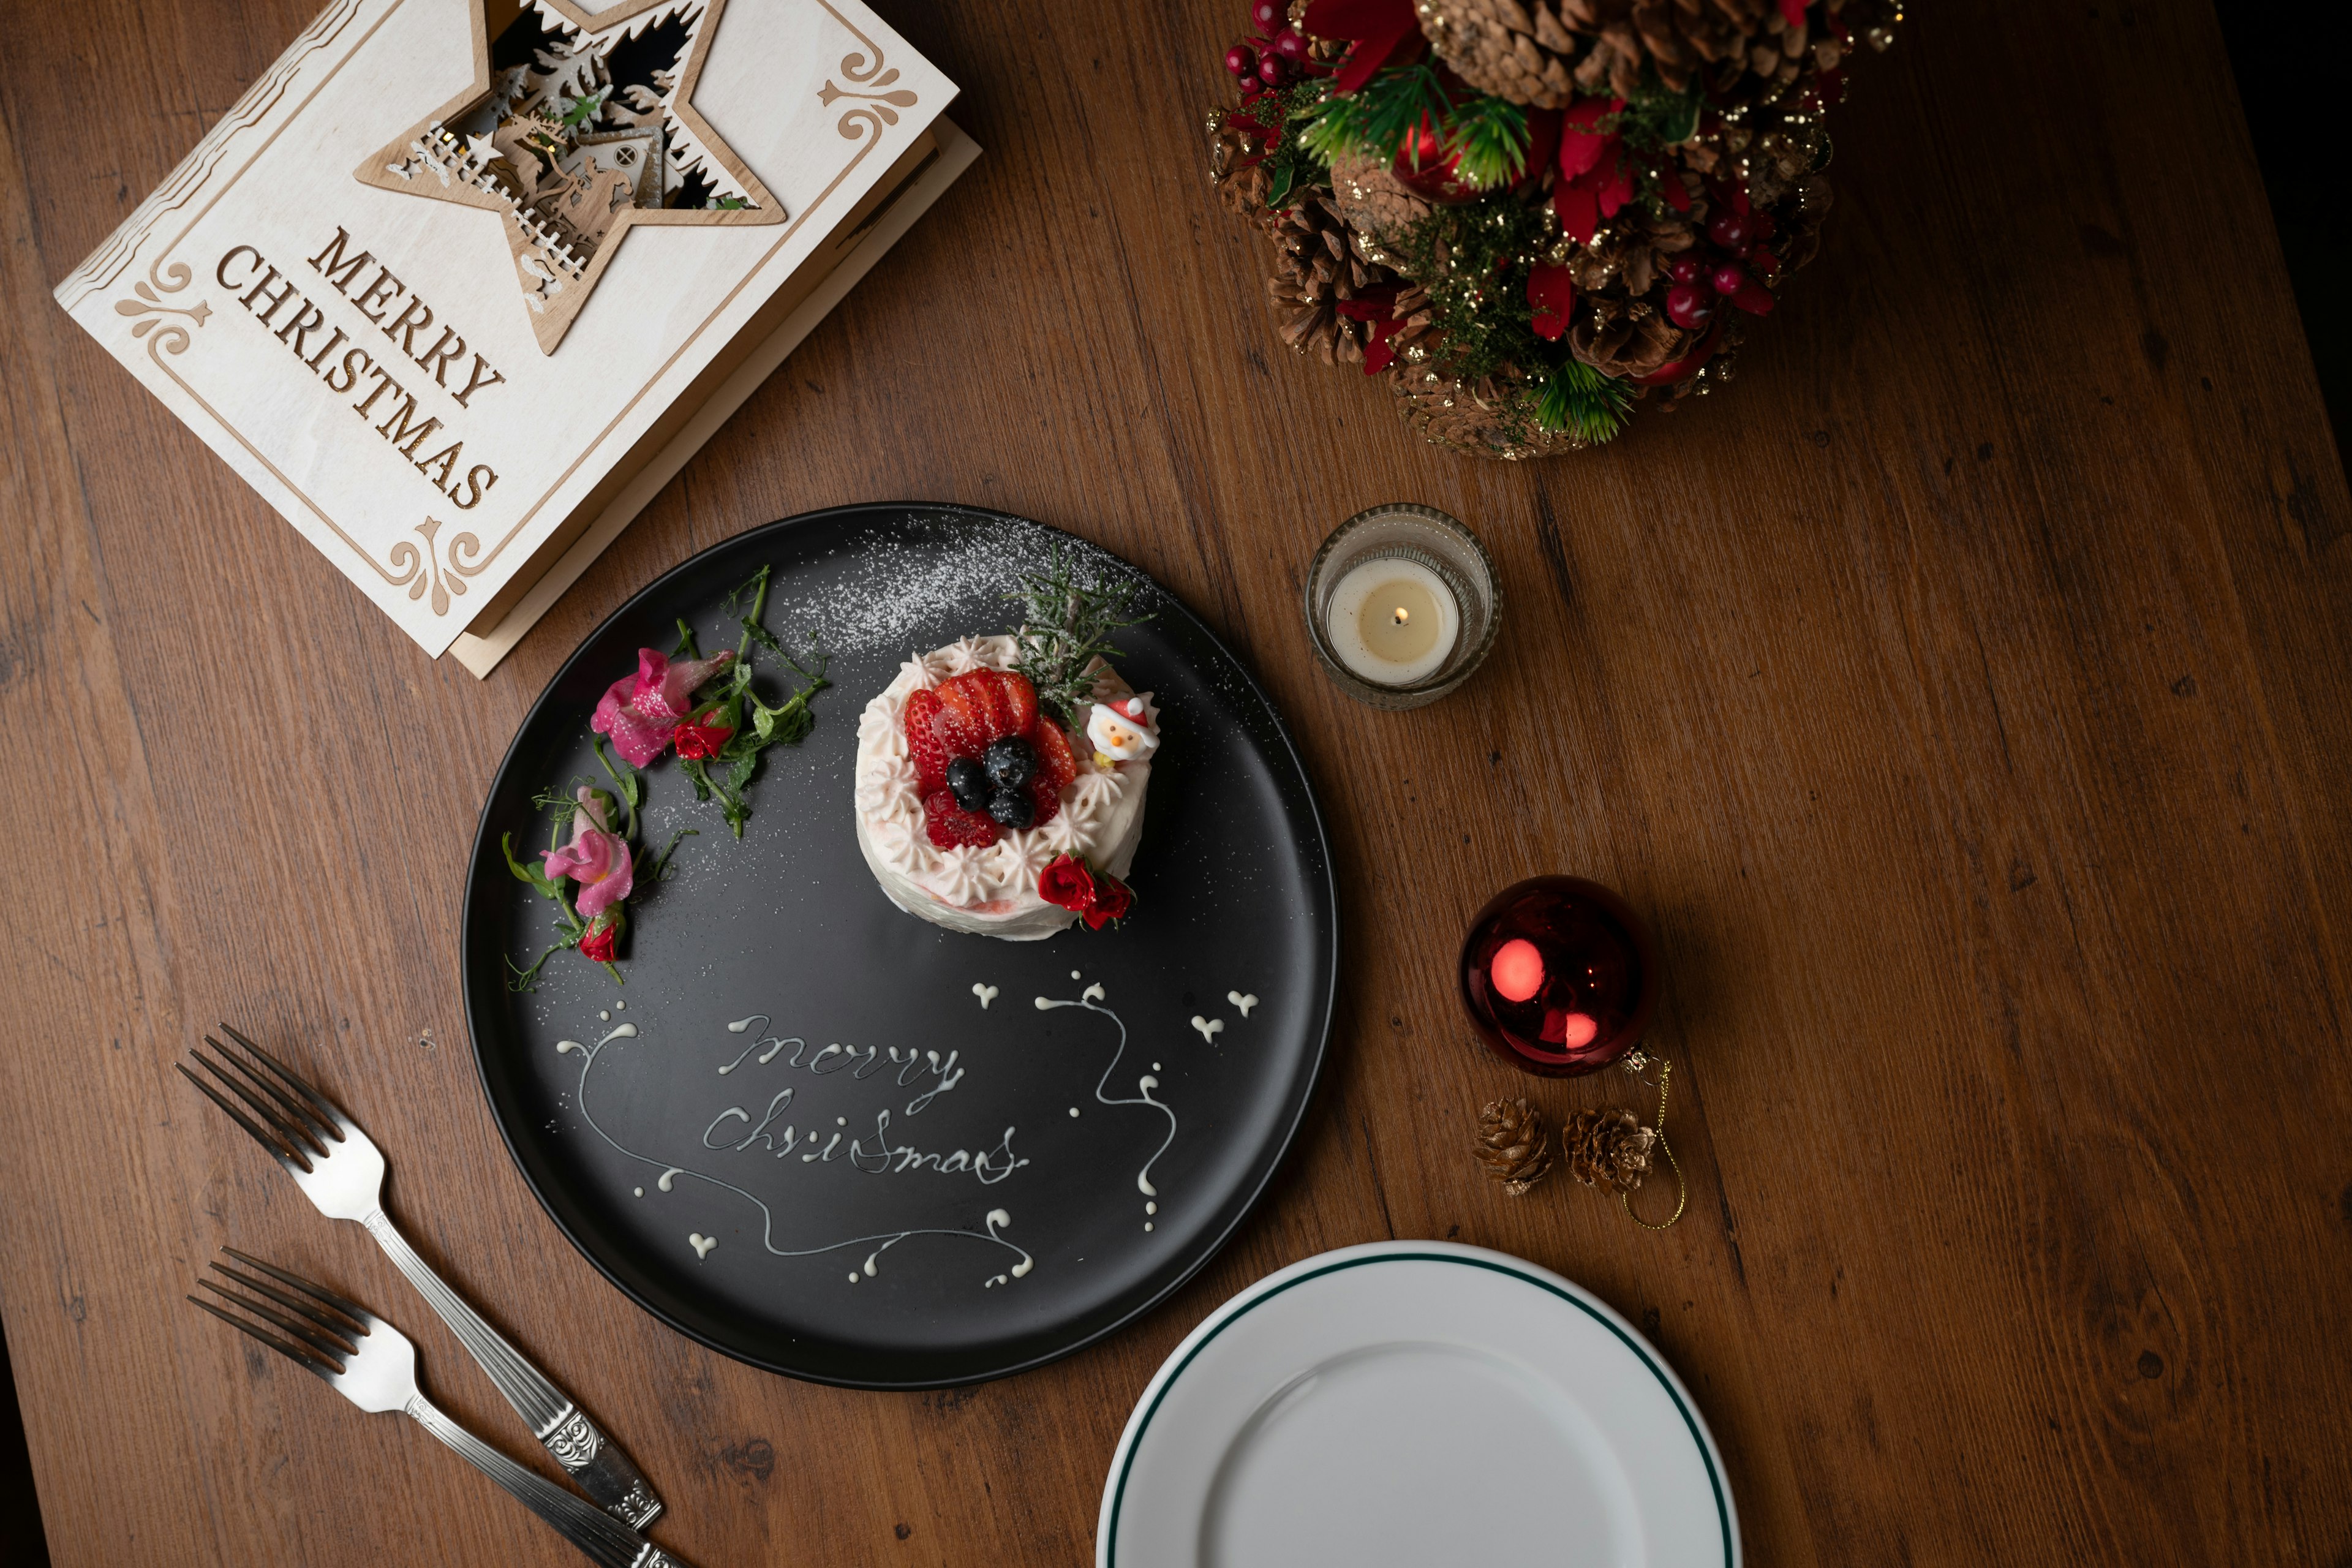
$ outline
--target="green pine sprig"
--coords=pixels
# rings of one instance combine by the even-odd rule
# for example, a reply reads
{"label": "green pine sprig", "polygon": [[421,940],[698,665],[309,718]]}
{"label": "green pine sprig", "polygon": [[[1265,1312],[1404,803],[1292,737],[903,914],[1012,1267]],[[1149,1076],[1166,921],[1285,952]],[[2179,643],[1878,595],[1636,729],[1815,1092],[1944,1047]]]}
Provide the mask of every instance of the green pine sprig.
{"label": "green pine sprig", "polygon": [[1109,640],[1112,633],[1153,620],[1154,615],[1136,610],[1144,584],[1140,579],[1106,580],[1097,571],[1081,581],[1075,553],[1057,542],[1051,547],[1044,571],[1022,576],[1019,590],[1006,597],[1023,605],[1024,622],[1018,633],[1016,669],[1033,683],[1042,709],[1054,713],[1067,731],[1079,731],[1095,687],[1094,659],[1108,659],[1117,651]]}
{"label": "green pine sprig", "polygon": [[1446,154],[1458,154],[1461,178],[1483,190],[1516,182],[1525,166],[1530,136],[1524,107],[1485,93],[1451,100],[1434,68],[1424,61],[1381,70],[1355,93],[1319,96],[1293,114],[1302,124],[1296,140],[1327,166],[1349,157],[1369,157],[1388,163],[1412,146],[1417,154],[1417,134],[1425,123],[1433,128]]}

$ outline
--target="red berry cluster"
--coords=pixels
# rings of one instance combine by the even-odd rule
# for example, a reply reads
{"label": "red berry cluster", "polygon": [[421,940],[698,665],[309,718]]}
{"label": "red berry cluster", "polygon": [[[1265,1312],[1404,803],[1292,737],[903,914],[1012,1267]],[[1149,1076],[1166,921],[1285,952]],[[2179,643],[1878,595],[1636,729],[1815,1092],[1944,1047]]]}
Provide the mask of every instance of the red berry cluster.
{"label": "red berry cluster", "polygon": [[963,808],[947,784],[950,763],[959,758],[982,758],[992,742],[1013,736],[1027,741],[1037,754],[1036,771],[1024,786],[1035,807],[1032,826],[1043,826],[1057,813],[1061,790],[1077,777],[1077,765],[1066,735],[1056,721],[1042,714],[1034,688],[1025,675],[981,668],[950,678],[933,689],[914,692],[904,708],[903,725],[924,806],[927,836],[936,847],[984,847],[997,843],[1003,829],[988,814]]}
{"label": "red berry cluster", "polygon": [[1762,245],[1776,233],[1770,214],[1759,209],[1742,212],[1727,203],[1721,205],[1708,226],[1708,237],[1716,249],[1696,247],[1674,258],[1667,268],[1672,283],[1664,305],[1671,321],[1687,330],[1699,331],[1713,325],[1724,300],[1751,314],[1768,314],[1775,302],[1769,286],[1777,280],[1780,258]]}
{"label": "red berry cluster", "polygon": [[1310,59],[1308,39],[1296,28],[1286,24],[1282,7],[1274,0],[1253,0],[1252,19],[1257,37],[1234,44],[1224,55],[1228,72],[1243,82],[1245,100],[1257,91],[1285,87],[1305,73]]}

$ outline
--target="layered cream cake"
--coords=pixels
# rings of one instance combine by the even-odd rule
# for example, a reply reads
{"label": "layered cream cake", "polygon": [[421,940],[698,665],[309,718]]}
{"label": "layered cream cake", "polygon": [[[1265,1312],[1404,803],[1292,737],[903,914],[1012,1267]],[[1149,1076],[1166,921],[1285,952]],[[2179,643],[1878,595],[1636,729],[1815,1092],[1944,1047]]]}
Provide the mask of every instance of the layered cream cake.
{"label": "layered cream cake", "polygon": [[[1021,647],[1014,636],[969,637],[909,660],[860,715],[856,767],[856,834],[861,850],[886,894],[902,910],[951,930],[1021,941],[1050,938],[1086,914],[1091,925],[1126,912],[1124,884],[1139,839],[1159,725],[1149,694],[1135,694],[1107,665],[1094,662],[1092,700],[1074,734],[1015,668]],[[1040,895],[1040,878],[1056,868],[1047,885],[1055,900]]]}

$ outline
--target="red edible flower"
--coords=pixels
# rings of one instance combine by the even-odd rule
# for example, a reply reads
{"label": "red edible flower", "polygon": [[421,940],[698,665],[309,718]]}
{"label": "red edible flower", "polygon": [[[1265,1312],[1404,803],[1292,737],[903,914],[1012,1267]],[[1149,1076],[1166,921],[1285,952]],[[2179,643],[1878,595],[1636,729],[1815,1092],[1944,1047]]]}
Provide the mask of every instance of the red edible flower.
{"label": "red edible flower", "polygon": [[578,950],[583,956],[596,963],[611,963],[615,961],[617,938],[624,923],[624,917],[615,910],[597,919],[579,941]]}
{"label": "red edible flower", "polygon": [[1083,914],[1094,904],[1097,895],[1094,879],[1084,862],[1065,853],[1052,862],[1039,874],[1038,896],[1047,903]]}
{"label": "red edible flower", "polygon": [[1124,917],[1131,909],[1133,895],[1126,884],[1105,873],[1097,886],[1092,902],[1081,912],[1089,929],[1100,929],[1103,925]]}
{"label": "red edible flower", "polygon": [[703,760],[715,757],[735,732],[733,726],[710,721],[719,717],[720,710],[714,708],[701,715],[698,720],[690,719],[677,726],[674,739],[678,757],[688,760]]}

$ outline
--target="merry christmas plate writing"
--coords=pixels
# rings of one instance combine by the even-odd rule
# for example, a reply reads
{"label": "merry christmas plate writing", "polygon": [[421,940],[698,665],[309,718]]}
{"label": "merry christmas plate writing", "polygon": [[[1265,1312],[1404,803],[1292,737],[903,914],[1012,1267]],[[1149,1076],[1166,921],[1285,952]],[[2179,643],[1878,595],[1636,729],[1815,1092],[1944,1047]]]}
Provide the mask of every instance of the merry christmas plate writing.
{"label": "merry christmas plate writing", "polygon": [[[1034,522],[960,508],[875,505],[792,518],[726,542],[667,574],[607,620],[554,678],[515,737],[486,805],[468,878],[463,952],[468,1021],[487,1095],[514,1158],[560,1228],[625,1292],[678,1331],[751,1363],[821,1382],[875,1387],[931,1386],[1001,1376],[1071,1352],[1150,1310],[1207,1261],[1261,1194],[1297,1128],[1323,1055],[1332,1013],[1339,927],[1326,842],[1304,772],[1271,706],[1243,667],[1182,605],[1125,564]],[[1155,701],[1159,738],[1123,920],[1018,942],[943,929],[896,908],[861,854],[856,833],[860,712],[919,654],[1016,627],[1023,612],[1006,598],[1061,550],[1084,575],[1134,584],[1150,620],[1113,637],[1118,677]],[[677,662],[741,646],[761,672],[748,695],[638,773],[597,743],[591,715],[649,648]],[[791,654],[813,668],[812,645],[828,660],[805,735],[767,746],[739,795],[750,812],[737,838],[725,814],[734,752],[679,759],[764,725],[790,736]],[[578,841],[591,859],[599,818],[636,847],[625,921],[591,913],[590,880],[540,852]],[[729,595],[769,569],[760,622],[775,644],[742,631],[748,600]],[[544,949],[584,932],[609,965],[564,949],[523,978]],[[609,792],[562,824],[584,784]]]}

